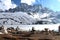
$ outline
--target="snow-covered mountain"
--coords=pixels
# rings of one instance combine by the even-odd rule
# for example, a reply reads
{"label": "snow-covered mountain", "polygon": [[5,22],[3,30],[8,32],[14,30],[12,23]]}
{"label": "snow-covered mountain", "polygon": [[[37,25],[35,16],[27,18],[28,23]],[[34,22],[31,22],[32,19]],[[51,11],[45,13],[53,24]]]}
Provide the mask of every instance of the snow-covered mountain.
{"label": "snow-covered mountain", "polygon": [[42,13],[44,14],[40,13],[32,13],[20,12],[10,13],[6,12],[8,13],[0,13],[0,25],[29,25],[42,24],[53,24],[60,23],[58,16],[60,15],[59,13],[59,15],[55,15],[51,13],[47,14],[49,13]]}
{"label": "snow-covered mountain", "polygon": [[15,8],[7,10],[5,11],[12,12],[20,12],[18,11],[27,12],[37,12],[41,11],[42,5],[41,4],[37,5],[29,5],[25,3],[21,3],[20,6],[18,6]]}
{"label": "snow-covered mountain", "polygon": [[7,10],[4,12],[0,12],[0,24],[3,25],[3,24],[6,25],[26,25],[39,24],[53,24],[60,23],[60,19],[59,15],[60,17],[60,12],[55,12],[51,10],[48,8],[44,7],[40,4],[41,5],[28,5],[24,3],[21,3],[20,6],[16,7],[17,8]]}
{"label": "snow-covered mountain", "polygon": [[7,25],[11,25],[24,24],[31,24],[35,22],[34,18],[31,17],[27,14],[23,12],[17,12],[15,13],[0,13],[0,24],[4,25],[3,24]]}

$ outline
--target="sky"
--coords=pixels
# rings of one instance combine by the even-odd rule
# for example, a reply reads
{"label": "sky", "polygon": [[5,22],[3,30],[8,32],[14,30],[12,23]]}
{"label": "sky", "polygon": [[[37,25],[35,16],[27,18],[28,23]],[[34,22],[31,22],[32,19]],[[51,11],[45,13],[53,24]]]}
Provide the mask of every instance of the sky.
{"label": "sky", "polygon": [[51,9],[55,11],[60,11],[60,0],[42,0],[42,5]]}
{"label": "sky", "polygon": [[0,9],[6,10],[4,9],[14,8],[18,6],[19,5],[21,4],[19,3],[27,3],[29,5],[38,4],[42,4],[42,6],[46,7],[53,10],[54,11],[60,11],[60,0],[0,0]]}
{"label": "sky", "polygon": [[13,1],[16,5],[20,5],[21,1],[22,0],[10,0]]}

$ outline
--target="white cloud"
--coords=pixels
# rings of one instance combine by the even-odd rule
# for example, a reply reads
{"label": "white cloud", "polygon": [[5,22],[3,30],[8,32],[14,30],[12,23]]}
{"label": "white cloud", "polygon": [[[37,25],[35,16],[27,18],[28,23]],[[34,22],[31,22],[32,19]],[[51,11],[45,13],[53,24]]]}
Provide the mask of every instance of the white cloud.
{"label": "white cloud", "polygon": [[4,10],[8,10],[10,8],[15,8],[16,6],[17,5],[11,2],[13,1],[9,0],[0,0],[1,1],[0,4],[0,9]]}
{"label": "white cloud", "polygon": [[32,5],[35,1],[36,0],[21,0],[21,3],[27,3],[28,5]]}

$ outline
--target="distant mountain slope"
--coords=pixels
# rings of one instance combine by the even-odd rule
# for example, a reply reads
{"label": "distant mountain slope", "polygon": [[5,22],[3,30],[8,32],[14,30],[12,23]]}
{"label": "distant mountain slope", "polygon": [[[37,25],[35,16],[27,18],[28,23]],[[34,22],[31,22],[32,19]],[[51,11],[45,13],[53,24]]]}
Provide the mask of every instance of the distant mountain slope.
{"label": "distant mountain slope", "polygon": [[35,20],[27,14],[23,12],[19,12],[15,14],[11,13],[4,13],[0,14],[0,24],[5,24],[8,25],[6,24],[10,25],[23,24],[31,24],[35,22]]}
{"label": "distant mountain slope", "polygon": [[21,3],[20,6],[16,7],[17,8],[7,10],[5,11],[1,11],[0,14],[0,24],[3,25],[3,24],[8,25],[26,25],[39,24],[55,24],[60,23],[60,12],[55,12],[51,10],[48,8],[44,7],[40,4],[41,5],[28,5],[24,3]]}
{"label": "distant mountain slope", "polygon": [[7,13],[3,12],[5,13],[0,13],[0,25],[29,25],[42,24],[53,24],[60,23],[59,19],[60,20],[59,18],[58,18],[60,14],[58,15],[56,15],[49,13],[50,14],[46,13],[41,14],[43,13],[39,14],[41,13],[32,13],[20,12],[11,13]]}

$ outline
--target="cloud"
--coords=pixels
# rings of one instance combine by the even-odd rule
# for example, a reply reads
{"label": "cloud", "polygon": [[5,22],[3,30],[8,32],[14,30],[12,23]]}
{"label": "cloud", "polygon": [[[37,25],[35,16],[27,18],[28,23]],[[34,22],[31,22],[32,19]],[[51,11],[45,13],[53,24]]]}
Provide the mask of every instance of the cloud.
{"label": "cloud", "polygon": [[26,4],[31,5],[36,2],[34,1],[36,0],[21,0],[21,3],[28,3]]}
{"label": "cloud", "polygon": [[0,0],[0,9],[3,10],[8,10],[10,8],[15,8],[16,7],[16,3],[15,5],[11,0]]}

